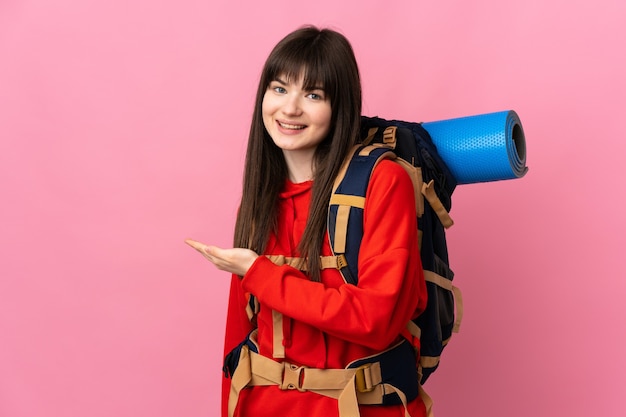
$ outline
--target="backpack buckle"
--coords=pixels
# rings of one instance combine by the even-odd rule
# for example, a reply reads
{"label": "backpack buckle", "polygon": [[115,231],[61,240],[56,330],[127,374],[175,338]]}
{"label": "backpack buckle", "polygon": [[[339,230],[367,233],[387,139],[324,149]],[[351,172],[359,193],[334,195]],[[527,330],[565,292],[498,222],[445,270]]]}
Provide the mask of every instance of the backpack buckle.
{"label": "backpack buckle", "polygon": [[337,260],[337,269],[340,270],[348,266],[348,263],[346,258],[344,254],[343,254],[336,256]]}
{"label": "backpack buckle", "polygon": [[283,378],[281,383],[279,386],[281,390],[297,390],[302,392],[307,391],[302,388],[304,368],[303,366],[299,366],[285,362],[284,363]]}
{"label": "backpack buckle", "polygon": [[370,369],[372,365],[371,363],[367,363],[356,368],[355,379],[355,384],[357,391],[363,393],[370,392],[374,390],[375,386],[372,382],[372,379]]}

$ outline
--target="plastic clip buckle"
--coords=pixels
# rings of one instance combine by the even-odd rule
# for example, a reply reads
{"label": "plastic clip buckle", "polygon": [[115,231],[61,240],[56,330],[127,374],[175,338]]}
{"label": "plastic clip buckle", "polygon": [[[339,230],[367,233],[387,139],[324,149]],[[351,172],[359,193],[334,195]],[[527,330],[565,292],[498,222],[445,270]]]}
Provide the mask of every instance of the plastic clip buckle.
{"label": "plastic clip buckle", "polygon": [[284,367],[283,381],[280,385],[281,390],[297,390],[302,392],[307,391],[302,388],[302,381],[303,377],[304,367],[298,366],[293,364],[289,364],[285,362]]}

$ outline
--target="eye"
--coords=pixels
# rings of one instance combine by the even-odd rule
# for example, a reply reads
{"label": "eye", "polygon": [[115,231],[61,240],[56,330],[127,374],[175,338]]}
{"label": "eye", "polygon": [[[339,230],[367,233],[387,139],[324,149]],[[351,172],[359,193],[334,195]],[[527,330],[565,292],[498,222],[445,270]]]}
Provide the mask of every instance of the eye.
{"label": "eye", "polygon": [[323,100],[325,99],[323,93],[312,92],[308,94],[307,97],[313,100]]}
{"label": "eye", "polygon": [[275,86],[271,87],[273,91],[280,94],[284,94],[288,91],[283,87],[279,86]]}

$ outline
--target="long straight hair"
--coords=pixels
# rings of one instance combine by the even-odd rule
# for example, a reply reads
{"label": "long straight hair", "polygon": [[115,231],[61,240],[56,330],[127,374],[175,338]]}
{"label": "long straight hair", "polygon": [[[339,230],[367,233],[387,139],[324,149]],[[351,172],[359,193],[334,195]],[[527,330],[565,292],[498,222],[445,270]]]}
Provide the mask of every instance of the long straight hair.
{"label": "long straight hair", "polygon": [[262,110],[263,97],[270,83],[279,77],[286,77],[288,81],[296,80],[301,76],[304,89],[312,89],[321,86],[331,103],[331,124],[328,135],[318,146],[314,155],[312,196],[307,223],[301,240],[298,245],[299,255],[306,258],[308,274],[311,280],[320,281],[320,255],[327,224],[327,211],[334,180],[340,169],[342,163],[359,137],[361,109],[361,86],[358,68],[352,47],[344,35],[332,30],[306,26],[289,34],[276,45],[265,62],[258,87],[246,154],[242,197],[235,227],[234,246],[248,248],[260,254],[265,250],[270,234],[277,231],[277,210],[278,196],[287,178],[287,166],[281,149],[274,144],[263,123]]}

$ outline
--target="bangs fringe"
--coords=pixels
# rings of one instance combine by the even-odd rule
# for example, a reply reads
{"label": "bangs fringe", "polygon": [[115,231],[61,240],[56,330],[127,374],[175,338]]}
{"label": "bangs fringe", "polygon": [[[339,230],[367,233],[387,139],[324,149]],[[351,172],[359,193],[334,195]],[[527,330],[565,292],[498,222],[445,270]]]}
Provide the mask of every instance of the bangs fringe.
{"label": "bangs fringe", "polygon": [[286,82],[294,82],[298,80],[302,77],[303,88],[307,90],[322,89],[328,95],[332,102],[336,88],[336,77],[331,68],[325,61],[321,48],[309,47],[291,51],[284,51],[268,66],[266,86],[272,81],[279,77],[286,77]]}

